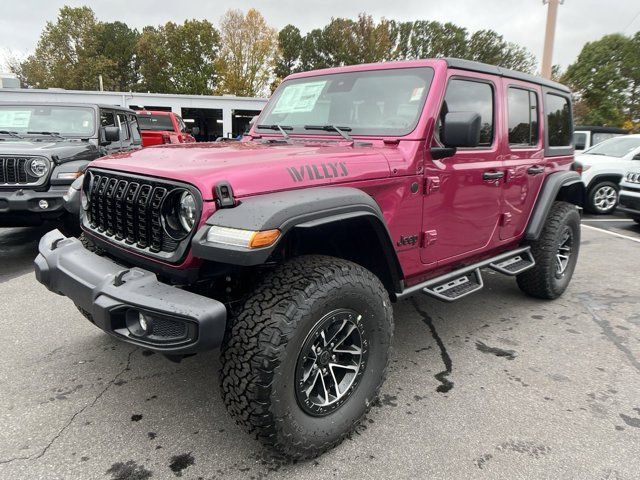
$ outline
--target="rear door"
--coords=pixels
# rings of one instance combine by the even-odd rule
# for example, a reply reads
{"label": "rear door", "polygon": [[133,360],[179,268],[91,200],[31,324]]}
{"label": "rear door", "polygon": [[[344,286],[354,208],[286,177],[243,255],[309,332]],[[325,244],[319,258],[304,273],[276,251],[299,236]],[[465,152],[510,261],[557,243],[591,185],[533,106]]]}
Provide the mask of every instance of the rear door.
{"label": "rear door", "polygon": [[117,124],[120,131],[121,151],[126,151],[134,149],[135,147],[132,143],[132,137],[126,113],[118,112],[116,116],[117,118]]}
{"label": "rear door", "polygon": [[439,139],[439,129],[446,112],[472,112],[480,114],[482,126],[480,145],[474,148],[459,148],[454,156],[440,160],[432,160],[427,153],[425,164],[426,191],[423,213],[423,238],[421,256],[423,263],[429,264],[436,262],[443,265],[463,258],[485,248],[496,239],[501,209],[502,182],[504,174],[501,157],[501,146],[498,140],[502,122],[499,78],[487,75],[475,74],[471,77],[467,72],[450,70],[448,74],[448,82],[438,122],[435,128],[431,146],[441,146]]}
{"label": "rear door", "polygon": [[504,138],[504,157],[505,176],[503,184],[503,206],[500,231],[500,240],[506,240],[521,234],[525,228],[544,179],[546,165],[542,138],[541,105],[541,89],[536,86],[505,78],[503,82],[503,93],[506,100],[505,110],[506,120],[502,137]]}

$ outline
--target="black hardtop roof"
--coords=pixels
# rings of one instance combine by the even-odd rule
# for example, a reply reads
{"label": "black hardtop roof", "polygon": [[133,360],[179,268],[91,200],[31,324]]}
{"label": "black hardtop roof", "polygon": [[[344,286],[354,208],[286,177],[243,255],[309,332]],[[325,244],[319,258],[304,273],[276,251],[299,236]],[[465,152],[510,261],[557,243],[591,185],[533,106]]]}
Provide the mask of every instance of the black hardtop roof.
{"label": "black hardtop roof", "polygon": [[137,112],[129,108],[115,105],[71,102],[52,102],[48,101],[42,102],[27,101],[29,102],[11,101],[0,101],[0,106],[58,106],[81,107],[85,107],[107,109],[117,110],[133,114],[136,114]]}
{"label": "black hardtop roof", "polygon": [[621,128],[616,127],[602,126],[575,126],[573,131],[586,131],[602,133],[615,133],[628,134],[629,130]]}
{"label": "black hardtop roof", "polygon": [[562,84],[533,75],[496,66],[479,62],[455,58],[444,58],[443,60],[447,63],[448,67],[464,70],[472,71],[505,77],[536,84],[566,93],[571,93],[569,88]]}

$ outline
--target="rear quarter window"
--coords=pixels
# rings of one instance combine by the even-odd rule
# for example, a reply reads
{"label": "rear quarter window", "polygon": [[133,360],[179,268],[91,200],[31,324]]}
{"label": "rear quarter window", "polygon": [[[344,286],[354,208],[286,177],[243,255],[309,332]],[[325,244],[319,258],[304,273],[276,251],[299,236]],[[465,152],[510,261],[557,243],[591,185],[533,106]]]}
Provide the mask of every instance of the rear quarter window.
{"label": "rear quarter window", "polygon": [[572,130],[571,107],[569,98],[551,93],[546,93],[546,114],[547,120],[548,142],[548,147],[567,147],[571,146],[572,136]]}

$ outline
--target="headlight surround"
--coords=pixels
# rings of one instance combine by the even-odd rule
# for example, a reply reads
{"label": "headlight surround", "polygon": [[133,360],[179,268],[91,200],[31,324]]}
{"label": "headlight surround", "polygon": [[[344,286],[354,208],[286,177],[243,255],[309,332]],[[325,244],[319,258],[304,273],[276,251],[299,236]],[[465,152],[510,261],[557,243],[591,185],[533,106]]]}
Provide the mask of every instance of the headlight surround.
{"label": "headlight surround", "polygon": [[162,211],[162,221],[165,232],[174,240],[181,241],[191,233],[195,226],[198,212],[195,197],[188,191],[184,189],[175,189],[166,196],[163,202]]}
{"label": "headlight surround", "polygon": [[33,158],[28,164],[26,168],[27,169],[27,173],[37,178],[41,178],[48,174],[50,167],[49,161],[43,158]]}

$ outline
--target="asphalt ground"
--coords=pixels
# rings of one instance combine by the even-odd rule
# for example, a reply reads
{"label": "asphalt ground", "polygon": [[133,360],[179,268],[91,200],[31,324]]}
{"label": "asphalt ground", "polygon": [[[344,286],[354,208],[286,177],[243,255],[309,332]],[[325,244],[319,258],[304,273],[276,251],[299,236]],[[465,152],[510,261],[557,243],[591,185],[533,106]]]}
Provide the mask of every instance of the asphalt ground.
{"label": "asphalt ground", "polygon": [[487,272],[485,290],[450,305],[423,296],[395,305],[396,327],[391,367],[379,401],[355,434],[342,445],[315,460],[291,464],[274,459],[233,423],[219,397],[218,379],[219,363],[215,352],[189,358],[179,364],[119,342],[100,332],[80,315],[69,300],[53,294],[36,282],[30,267],[43,229],[0,229],[0,479],[124,479],[305,478],[554,479],[640,479],[640,295],[639,290],[640,226],[620,218],[585,218],[580,258],[572,283],[564,296],[553,302],[534,300],[521,294],[513,279]]}

